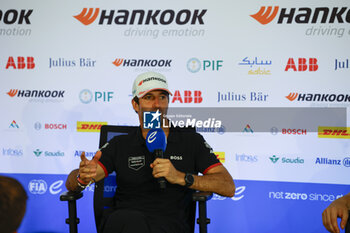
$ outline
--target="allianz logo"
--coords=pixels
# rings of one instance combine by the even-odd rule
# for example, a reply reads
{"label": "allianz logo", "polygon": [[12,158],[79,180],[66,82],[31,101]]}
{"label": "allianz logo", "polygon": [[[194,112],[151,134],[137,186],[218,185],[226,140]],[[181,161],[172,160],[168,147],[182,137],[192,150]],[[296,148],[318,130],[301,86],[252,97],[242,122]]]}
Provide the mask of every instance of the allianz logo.
{"label": "allianz logo", "polygon": [[317,157],[315,163],[315,164],[322,165],[331,165],[340,166],[342,165],[346,167],[350,167],[350,157],[347,157],[343,159],[332,159],[324,157]]}
{"label": "allianz logo", "polygon": [[38,157],[43,156],[61,157],[64,156],[64,152],[58,151],[60,150],[52,152],[50,151],[42,151],[39,149],[37,149],[33,151],[34,155]]}

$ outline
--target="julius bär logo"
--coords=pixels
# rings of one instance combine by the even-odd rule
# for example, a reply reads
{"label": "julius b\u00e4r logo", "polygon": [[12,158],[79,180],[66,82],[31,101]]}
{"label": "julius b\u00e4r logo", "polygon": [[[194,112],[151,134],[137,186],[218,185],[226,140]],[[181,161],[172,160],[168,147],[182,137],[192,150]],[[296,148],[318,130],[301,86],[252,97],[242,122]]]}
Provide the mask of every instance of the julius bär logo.
{"label": "julius b\u00e4r logo", "polygon": [[[271,22],[276,16],[278,12],[279,8],[278,6],[272,7],[273,6],[268,6],[267,8],[264,6],[262,6],[259,11],[255,14],[251,15],[249,15],[258,21],[258,22],[264,25],[265,25]],[[272,9],[273,7],[273,11]]]}

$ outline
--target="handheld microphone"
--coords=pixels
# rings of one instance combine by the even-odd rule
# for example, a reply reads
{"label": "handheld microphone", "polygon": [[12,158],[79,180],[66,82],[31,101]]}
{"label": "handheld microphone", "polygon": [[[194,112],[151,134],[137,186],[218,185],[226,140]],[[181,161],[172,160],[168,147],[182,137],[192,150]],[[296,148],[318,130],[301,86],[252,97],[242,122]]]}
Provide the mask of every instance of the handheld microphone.
{"label": "handheld microphone", "polygon": [[[159,128],[155,129],[151,129],[148,133],[146,137],[146,145],[148,149],[155,157],[156,158],[164,158],[164,154],[163,154],[166,148],[166,138],[165,134],[163,130]],[[166,187],[166,179],[163,177],[161,177],[157,179],[161,190],[164,191]]]}

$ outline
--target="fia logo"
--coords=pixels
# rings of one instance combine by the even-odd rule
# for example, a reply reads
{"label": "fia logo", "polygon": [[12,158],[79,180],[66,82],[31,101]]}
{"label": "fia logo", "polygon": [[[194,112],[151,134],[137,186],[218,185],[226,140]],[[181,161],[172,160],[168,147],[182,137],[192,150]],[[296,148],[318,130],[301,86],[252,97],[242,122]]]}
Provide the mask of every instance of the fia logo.
{"label": "fia logo", "polygon": [[160,128],[161,124],[160,123],[160,118],[161,114],[158,109],[156,112],[144,112],[143,115],[143,125],[145,129],[151,129]]}

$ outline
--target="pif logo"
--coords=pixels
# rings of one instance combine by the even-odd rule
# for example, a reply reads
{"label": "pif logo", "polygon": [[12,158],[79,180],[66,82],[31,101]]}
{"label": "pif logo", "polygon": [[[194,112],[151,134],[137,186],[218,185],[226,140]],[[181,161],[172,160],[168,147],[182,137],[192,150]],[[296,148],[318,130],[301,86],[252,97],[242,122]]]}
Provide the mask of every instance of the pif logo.
{"label": "pif logo", "polygon": [[219,71],[223,66],[223,60],[206,60],[200,61],[199,59],[195,58],[190,58],[187,63],[187,70],[193,73],[199,72],[200,70],[207,71],[211,70],[212,71]]}
{"label": "pif logo", "polygon": [[307,59],[305,58],[298,58],[298,69],[293,58],[289,58],[287,64],[285,68],[285,71],[289,71],[291,69],[294,71],[317,71],[318,69],[317,59],[315,58],[309,58],[308,61],[308,65],[307,63]]}
{"label": "pif logo", "polygon": [[77,131],[80,132],[100,132],[100,129],[102,125],[107,125],[107,122],[88,122],[78,121],[77,124]]}
{"label": "pif logo", "polygon": [[25,69],[25,68],[29,69],[33,69],[35,68],[34,57],[20,57],[20,56],[16,58],[17,63],[16,63],[14,58],[11,55],[8,59],[6,66],[6,69],[12,68],[15,69]]}
{"label": "pif logo", "polygon": [[181,103],[200,103],[203,101],[202,92],[198,90],[194,91],[192,96],[192,91],[186,90],[184,91],[183,96],[184,97],[183,99],[179,90],[176,90],[172,99],[172,103],[174,103],[177,101],[179,101]]}

